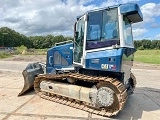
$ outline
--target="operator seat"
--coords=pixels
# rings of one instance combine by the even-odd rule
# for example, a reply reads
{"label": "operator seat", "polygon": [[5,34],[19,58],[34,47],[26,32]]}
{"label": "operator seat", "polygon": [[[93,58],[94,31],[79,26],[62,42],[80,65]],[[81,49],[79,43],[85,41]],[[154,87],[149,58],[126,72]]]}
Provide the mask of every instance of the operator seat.
{"label": "operator seat", "polygon": [[118,38],[118,30],[116,29],[114,29],[112,33],[112,37],[113,39]]}

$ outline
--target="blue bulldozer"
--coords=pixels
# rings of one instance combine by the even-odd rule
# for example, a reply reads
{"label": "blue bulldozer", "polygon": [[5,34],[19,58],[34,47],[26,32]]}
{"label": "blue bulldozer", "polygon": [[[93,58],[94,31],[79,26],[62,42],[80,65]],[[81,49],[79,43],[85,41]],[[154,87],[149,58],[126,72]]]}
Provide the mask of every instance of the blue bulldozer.
{"label": "blue bulldozer", "polygon": [[59,43],[56,43],[54,47],[50,48],[47,52],[46,64],[38,62],[29,64],[23,72],[24,80],[24,86],[23,90],[19,94],[19,96],[23,95],[27,90],[34,87],[35,92],[42,98],[55,102],[56,102],[89,112],[95,114],[103,116],[111,116],[116,115],[119,111],[123,109],[129,95],[135,90],[136,80],[131,70],[133,63],[135,50],[133,41],[132,28],[131,24],[143,21],[142,14],[138,5],[134,3],[125,3],[127,4],[122,4],[103,8],[89,11],[80,16],[78,16],[74,26],[74,41],[67,41]]}

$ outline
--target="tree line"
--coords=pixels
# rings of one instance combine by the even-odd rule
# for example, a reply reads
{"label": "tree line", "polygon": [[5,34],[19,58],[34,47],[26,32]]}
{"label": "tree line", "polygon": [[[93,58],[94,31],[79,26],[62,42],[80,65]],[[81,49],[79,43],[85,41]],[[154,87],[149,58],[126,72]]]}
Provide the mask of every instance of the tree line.
{"label": "tree line", "polygon": [[53,46],[54,46],[55,43],[60,42],[66,41],[69,40],[73,40],[73,38],[71,37],[65,37],[62,35],[55,36],[51,35],[43,36],[30,36],[28,37],[24,35],[17,32],[16,31],[6,27],[2,27],[1,29],[0,27],[0,47],[17,47],[23,45],[27,47],[28,48],[33,48],[40,49],[49,48]]}
{"label": "tree line", "polygon": [[144,39],[142,40],[135,40],[134,43],[135,48],[140,50],[149,49],[160,49],[160,40],[148,40]]}
{"label": "tree line", "polygon": [[[69,40],[73,40],[73,38],[71,37],[65,37],[62,35],[55,36],[51,35],[43,36],[30,36],[28,37],[24,35],[17,32],[16,31],[6,27],[2,27],[1,29],[0,27],[0,47],[17,47],[23,45],[27,47],[28,48],[33,48],[40,49],[49,48],[53,46],[54,46],[55,43],[64,41]],[[148,49],[160,49],[160,40],[149,40],[143,39],[145,40],[135,40],[134,43],[136,49],[141,49],[139,50]]]}
{"label": "tree line", "polygon": [[29,49],[32,45],[32,43],[29,39],[29,38],[24,35],[17,32],[16,31],[6,27],[2,27],[1,29],[0,27],[0,47],[15,47],[23,45],[27,46]]}

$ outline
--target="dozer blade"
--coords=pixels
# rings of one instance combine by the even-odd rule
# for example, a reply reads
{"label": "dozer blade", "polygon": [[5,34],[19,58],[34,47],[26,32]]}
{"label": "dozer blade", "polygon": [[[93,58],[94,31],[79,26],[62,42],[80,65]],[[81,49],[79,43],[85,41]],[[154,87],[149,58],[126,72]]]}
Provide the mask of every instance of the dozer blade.
{"label": "dozer blade", "polygon": [[43,67],[42,69],[42,65],[37,62],[38,63],[32,63],[28,64],[28,66],[24,69],[26,70],[23,70],[22,74],[24,78],[24,86],[22,90],[18,95],[19,96],[23,95],[24,93],[32,88],[33,88],[35,77],[39,74],[43,74],[44,72]]}

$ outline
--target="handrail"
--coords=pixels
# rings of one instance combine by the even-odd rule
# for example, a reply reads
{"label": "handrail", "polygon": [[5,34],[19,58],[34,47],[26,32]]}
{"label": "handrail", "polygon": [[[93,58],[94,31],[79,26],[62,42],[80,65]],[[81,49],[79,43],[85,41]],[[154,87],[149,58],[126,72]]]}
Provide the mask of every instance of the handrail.
{"label": "handrail", "polygon": [[71,40],[67,40],[69,41],[58,42],[60,43],[55,43],[54,47],[55,46],[64,45],[65,44],[74,42]]}

